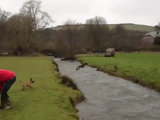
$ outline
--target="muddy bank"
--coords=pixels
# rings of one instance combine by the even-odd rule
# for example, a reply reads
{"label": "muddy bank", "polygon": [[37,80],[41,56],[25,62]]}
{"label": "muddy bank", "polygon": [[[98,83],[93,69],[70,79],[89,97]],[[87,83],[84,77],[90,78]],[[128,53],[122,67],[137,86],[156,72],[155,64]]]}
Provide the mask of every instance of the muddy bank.
{"label": "muddy bank", "polygon": [[76,72],[76,67],[81,64],[80,63],[76,61],[72,62],[68,61],[60,61],[60,59],[54,59],[57,64],[58,64],[60,72],[62,75],[66,75],[72,78],[86,98],[86,100],[75,106],[80,111],[78,112],[80,119],[81,120],[135,120],[159,120],[160,118],[160,94],[152,90],[150,90],[146,88],[132,82],[117,77],[111,76],[105,73],[98,71],[94,68],[88,67],[88,66],[77,71]]}
{"label": "muddy bank", "polygon": [[[71,101],[70,102],[76,110],[78,113],[78,108],[77,110],[75,106],[79,103],[85,100],[85,97],[83,93],[79,90],[77,86],[72,79],[67,76],[63,75],[58,76],[62,79],[61,80],[60,83],[75,90],[78,90],[80,93],[79,97],[78,95],[75,99],[70,98],[72,97],[67,98]],[[55,67],[53,70],[54,71],[55,71],[59,72],[59,68],[57,63],[52,59],[51,60],[53,65],[54,63]]]}

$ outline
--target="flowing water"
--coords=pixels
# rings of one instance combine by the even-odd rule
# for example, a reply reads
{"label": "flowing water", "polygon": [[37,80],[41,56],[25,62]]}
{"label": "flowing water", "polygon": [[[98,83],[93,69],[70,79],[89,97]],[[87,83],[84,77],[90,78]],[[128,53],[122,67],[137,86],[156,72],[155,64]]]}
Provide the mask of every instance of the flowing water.
{"label": "flowing water", "polygon": [[80,118],[80,120],[160,120],[160,94],[152,90],[150,90],[137,84],[131,82],[117,77],[111,76],[105,73],[98,71],[97,72],[95,68],[92,68],[87,66],[77,71],[76,72],[76,67],[81,64],[80,63],[76,61],[73,62],[69,61],[60,61],[60,59],[54,58],[54,61],[58,64],[59,68],[61,74],[64,75],[68,76],[74,80],[78,87],[85,96],[86,100],[77,105],[76,107],[79,111],[78,114]]}

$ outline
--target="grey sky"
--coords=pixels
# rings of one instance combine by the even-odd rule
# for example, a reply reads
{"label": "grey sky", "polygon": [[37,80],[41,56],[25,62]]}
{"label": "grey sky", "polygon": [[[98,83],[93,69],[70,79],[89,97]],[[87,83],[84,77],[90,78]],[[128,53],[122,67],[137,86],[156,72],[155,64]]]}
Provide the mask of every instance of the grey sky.
{"label": "grey sky", "polygon": [[[108,24],[125,23],[129,23],[142,24],[149,25],[153,26],[159,23],[160,19],[160,9],[159,4],[160,6],[160,0],[41,0],[42,2],[41,6],[42,10],[48,12],[48,13],[52,18],[55,21],[51,26],[63,25],[62,24],[69,19],[73,20],[79,23],[85,23],[86,19],[92,18],[96,16],[100,16],[105,18]],[[2,10],[5,10],[11,12],[12,14],[17,13],[18,13],[23,4],[26,0],[0,0],[0,6]]]}

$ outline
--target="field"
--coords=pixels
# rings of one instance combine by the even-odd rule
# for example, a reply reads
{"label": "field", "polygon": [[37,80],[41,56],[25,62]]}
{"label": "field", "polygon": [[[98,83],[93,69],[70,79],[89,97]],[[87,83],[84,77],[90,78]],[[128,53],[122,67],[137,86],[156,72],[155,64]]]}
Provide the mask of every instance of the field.
{"label": "field", "polygon": [[[124,28],[128,30],[141,31],[146,31],[147,32],[155,30],[154,29],[154,27],[150,26],[143,25],[129,24],[123,24]],[[112,29],[116,26],[115,25],[111,25],[110,23],[109,28]]]}
{"label": "field", "polygon": [[[121,25],[125,27],[124,28],[128,30],[141,31],[147,32],[155,30],[153,26],[142,25],[134,24],[129,24],[125,23],[127,24],[123,24]],[[62,26],[58,26],[56,27],[52,28],[55,30],[62,30],[66,27]],[[112,29],[118,24],[108,24],[109,28]],[[78,25],[79,29],[83,29],[85,25],[79,25],[79,27]]]}
{"label": "field", "polygon": [[[78,116],[75,109],[72,105],[69,100],[69,96],[70,97],[74,99],[81,94],[80,93],[80,92],[67,87],[61,84],[60,85],[61,78],[60,80],[60,75],[57,71],[52,72],[55,67],[52,63],[50,59],[45,57],[0,57],[0,63],[1,69],[7,69],[15,71],[15,72],[17,76],[17,80],[8,93],[10,95],[13,107],[13,109],[2,111],[0,111],[1,112],[0,116],[0,120],[75,120],[79,117]],[[22,84],[21,82],[29,80],[31,78],[36,81],[35,82],[32,89],[28,89],[24,91],[22,91]]]}
{"label": "field", "polygon": [[98,57],[91,55],[79,55],[78,54],[77,59],[83,62],[86,62],[91,66],[98,68],[98,70],[100,70],[108,73],[112,75],[118,76],[126,79],[131,80],[134,82],[139,83],[144,86],[146,86],[154,89],[160,91],[160,66],[159,62],[160,58],[160,53],[149,53],[142,52],[138,53],[117,53],[115,57],[105,57],[102,55]]}

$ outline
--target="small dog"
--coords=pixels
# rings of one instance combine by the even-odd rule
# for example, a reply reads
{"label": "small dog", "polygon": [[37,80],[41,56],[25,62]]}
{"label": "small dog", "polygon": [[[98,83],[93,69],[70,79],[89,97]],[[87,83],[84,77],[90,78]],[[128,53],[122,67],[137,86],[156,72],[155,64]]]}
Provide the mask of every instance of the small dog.
{"label": "small dog", "polygon": [[76,68],[76,71],[80,69],[80,68],[84,68],[87,64],[88,65],[87,63],[82,63],[81,65]]}
{"label": "small dog", "polygon": [[23,84],[22,92],[25,88],[32,88],[32,85],[35,81],[32,80],[32,78],[30,78],[30,81],[27,81],[24,83]]}

